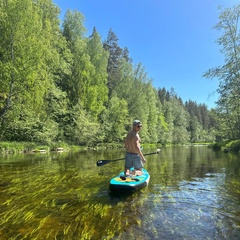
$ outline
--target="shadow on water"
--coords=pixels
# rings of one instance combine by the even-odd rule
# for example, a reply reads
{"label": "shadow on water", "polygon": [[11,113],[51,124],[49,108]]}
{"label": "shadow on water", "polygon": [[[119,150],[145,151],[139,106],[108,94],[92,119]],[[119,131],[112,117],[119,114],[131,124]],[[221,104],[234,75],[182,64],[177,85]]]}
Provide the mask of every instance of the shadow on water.
{"label": "shadow on water", "polygon": [[149,186],[129,195],[109,195],[109,180],[123,169],[123,161],[108,164],[101,167],[96,167],[96,161],[103,159],[114,159],[123,156],[124,152],[115,150],[107,151],[94,151],[90,152],[36,155],[23,155],[0,159],[0,239],[67,239],[71,240],[86,239],[138,239],[142,240],[161,239],[239,239],[240,233],[240,170],[238,156],[213,151],[205,147],[178,147],[163,149],[160,154],[149,157],[146,167],[151,176]]}

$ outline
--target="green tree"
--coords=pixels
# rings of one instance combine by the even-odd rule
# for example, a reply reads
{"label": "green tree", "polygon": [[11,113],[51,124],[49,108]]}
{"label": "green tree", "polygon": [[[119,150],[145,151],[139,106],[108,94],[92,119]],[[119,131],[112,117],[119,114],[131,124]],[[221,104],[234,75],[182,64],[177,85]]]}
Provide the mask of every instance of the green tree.
{"label": "green tree", "polygon": [[80,104],[77,104],[70,109],[69,109],[68,113],[65,117],[65,120],[66,124],[64,128],[65,137],[69,143],[86,146],[91,146],[97,143],[98,142],[98,138],[96,136],[97,133],[99,128],[99,124],[93,121],[91,116],[90,115]]}
{"label": "green tree", "polygon": [[[165,130],[164,134],[165,138],[164,141],[167,143],[175,143],[173,144],[184,143],[189,142],[190,136],[189,131],[188,133],[189,119],[189,114],[186,109],[182,102],[182,101],[176,94],[173,88],[172,88],[170,92],[167,93],[163,88],[163,94],[159,93],[162,95],[162,101],[164,102],[163,106],[164,112],[164,118],[167,124],[163,125]],[[168,96],[167,98],[163,96]]]}
{"label": "green tree", "polygon": [[[56,68],[58,55],[54,44],[59,41],[59,18],[58,20],[59,9],[48,0],[37,1],[25,0],[21,1],[13,0],[10,1],[4,0],[0,2],[0,28],[1,33],[0,38],[1,42],[0,53],[0,68],[1,102],[0,106],[1,130],[6,130],[7,136],[14,140],[9,134],[11,130],[19,132],[16,136],[18,140],[26,140],[33,138],[37,141],[45,138],[39,134],[47,133],[48,128],[44,128],[42,123],[47,115],[43,110],[45,96],[53,82],[53,69]],[[24,131],[26,126],[31,130],[31,136],[27,137],[25,133],[30,131]],[[49,124],[44,126],[52,126],[56,129],[55,123],[49,120]],[[51,134],[53,139],[55,134]]]}
{"label": "green tree", "polygon": [[163,108],[164,114],[164,118],[166,123],[165,125],[165,129],[163,137],[164,141],[163,144],[168,143],[172,143],[173,141],[173,136],[174,126],[174,122],[173,124],[174,119],[172,107],[172,103],[171,105],[170,101],[168,101],[164,103]]}
{"label": "green tree", "polygon": [[201,142],[201,126],[199,122],[198,121],[196,116],[191,116],[190,121],[189,127],[190,133],[190,141],[193,143],[197,142]]}
{"label": "green tree", "polygon": [[147,106],[148,105],[147,109],[148,109],[146,113],[145,113],[147,116],[146,126],[147,128],[147,132],[146,136],[145,141],[151,143],[157,143],[158,141],[158,131],[160,131],[161,126],[158,121],[159,119],[159,112],[158,103],[159,99],[158,98],[156,89],[152,86],[151,82],[148,82],[145,87],[145,92],[147,101],[146,102]]}
{"label": "green tree", "polygon": [[219,112],[222,113],[222,119],[225,131],[224,137],[230,139],[240,139],[240,36],[239,27],[240,5],[237,5],[232,8],[226,8],[220,12],[219,21],[215,27],[216,30],[222,31],[222,36],[217,40],[218,44],[222,47],[221,52],[225,58],[225,63],[221,66],[208,70],[204,75],[205,77],[210,78],[218,78],[219,80],[218,92],[220,96],[217,103]]}
{"label": "green tree", "polygon": [[70,102],[73,106],[79,103],[85,108],[88,104],[87,105],[88,99],[88,91],[90,86],[91,80],[92,72],[94,72],[94,68],[90,61],[90,57],[87,51],[87,41],[84,37],[86,30],[83,23],[84,19],[83,15],[79,12],[75,10],[72,13],[69,9],[64,17],[63,28],[63,34],[68,42],[68,46],[71,52],[73,57],[73,61],[71,69],[71,74],[64,79],[62,85],[66,87],[64,90],[67,92]]}
{"label": "green tree", "polygon": [[45,96],[45,104],[43,110],[47,113],[43,122],[45,122],[52,121],[56,123],[56,125],[54,129],[46,128],[44,129],[48,129],[49,132],[55,131],[55,133],[51,136],[55,136],[52,140],[64,141],[68,141],[67,140],[65,132],[66,126],[68,122],[69,111],[68,107],[69,103],[68,104],[67,94],[53,84],[52,85],[49,89],[48,93]]}
{"label": "green tree", "polygon": [[102,125],[101,128],[105,131],[107,132],[106,137],[106,141],[109,142],[123,142],[126,133],[125,126],[128,119],[128,112],[127,103],[124,99],[120,99],[114,94],[110,100],[109,103],[109,107],[105,115],[105,120]]}
{"label": "green tree", "polygon": [[92,34],[89,38],[87,44],[87,51],[90,57],[90,61],[94,68],[94,70],[90,72],[90,84],[88,90],[87,88],[87,93],[86,110],[90,112],[92,116],[96,119],[99,115],[105,108],[106,103],[108,100],[107,76],[108,52],[104,50],[101,42],[101,38],[94,27]]}
{"label": "green tree", "polygon": [[1,102],[2,107],[0,111],[0,118],[6,115],[10,108],[13,109],[19,102],[28,104],[31,106],[37,107],[42,104],[42,97],[44,94],[45,87],[44,83],[46,74],[46,67],[42,58],[45,47],[42,32],[43,34],[42,20],[39,16],[37,6],[32,4],[32,0],[24,0],[21,2],[12,0],[12,1],[3,0],[0,5],[1,9],[0,19],[1,33],[0,37],[1,43],[0,53],[1,52],[0,70],[1,77],[0,79],[1,91],[5,99]]}
{"label": "green tree", "polygon": [[189,142],[190,138],[189,131],[188,133],[187,129],[189,125],[189,115],[184,106],[183,106],[179,100],[180,99],[173,98],[171,101],[173,112],[174,118],[173,122],[174,126],[173,135],[173,143],[185,143]]}
{"label": "green tree", "polygon": [[110,98],[112,94],[115,89],[116,86],[118,85],[121,78],[120,69],[122,56],[123,50],[119,47],[118,43],[118,39],[115,33],[114,33],[111,28],[108,33],[107,39],[104,41],[103,46],[109,53],[108,64],[107,68],[108,78],[108,84],[107,84],[109,91],[109,96]]}

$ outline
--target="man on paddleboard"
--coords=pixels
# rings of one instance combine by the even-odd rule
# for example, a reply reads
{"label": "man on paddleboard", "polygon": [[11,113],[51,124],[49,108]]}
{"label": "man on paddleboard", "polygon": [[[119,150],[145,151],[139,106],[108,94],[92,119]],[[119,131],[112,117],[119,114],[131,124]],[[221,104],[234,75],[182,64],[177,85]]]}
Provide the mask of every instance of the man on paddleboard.
{"label": "man on paddleboard", "polygon": [[[124,142],[125,144],[126,151],[125,162],[125,169],[124,171],[125,175],[141,175],[142,173],[143,164],[147,162],[141,151],[140,142],[139,132],[141,129],[142,125],[140,121],[138,120],[134,120],[132,130],[128,133],[126,138]],[[133,168],[134,166],[134,169],[131,173],[130,169]]]}

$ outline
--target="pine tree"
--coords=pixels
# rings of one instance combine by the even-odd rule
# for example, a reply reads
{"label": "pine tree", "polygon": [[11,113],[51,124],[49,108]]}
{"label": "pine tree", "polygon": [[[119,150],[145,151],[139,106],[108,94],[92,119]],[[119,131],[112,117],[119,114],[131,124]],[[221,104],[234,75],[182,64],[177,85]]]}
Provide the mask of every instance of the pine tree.
{"label": "pine tree", "polygon": [[122,57],[122,50],[119,46],[118,43],[118,39],[115,33],[114,33],[111,28],[108,33],[107,39],[103,44],[104,49],[106,49],[109,53],[108,64],[107,68],[108,78],[108,84],[107,84],[109,91],[109,96],[110,98],[115,88],[120,81],[121,80],[120,69],[120,61]]}

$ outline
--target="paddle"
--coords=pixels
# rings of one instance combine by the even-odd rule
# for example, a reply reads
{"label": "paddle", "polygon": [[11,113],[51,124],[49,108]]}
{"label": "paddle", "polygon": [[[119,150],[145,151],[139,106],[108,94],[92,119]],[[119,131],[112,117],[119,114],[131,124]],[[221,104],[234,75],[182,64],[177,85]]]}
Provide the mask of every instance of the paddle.
{"label": "paddle", "polygon": [[[120,159],[110,160],[101,160],[97,161],[97,166],[99,166],[97,167],[102,166],[111,162],[120,161],[118,160],[123,160],[126,158],[118,158]],[[158,153],[162,150],[161,149],[157,149],[157,151],[150,153],[144,154],[144,156],[156,154],[160,154]]]}

